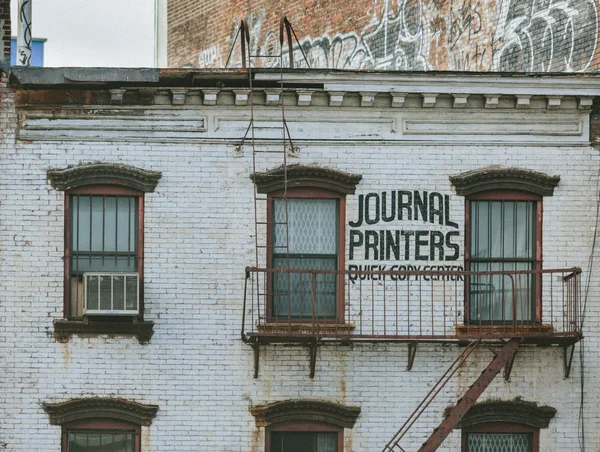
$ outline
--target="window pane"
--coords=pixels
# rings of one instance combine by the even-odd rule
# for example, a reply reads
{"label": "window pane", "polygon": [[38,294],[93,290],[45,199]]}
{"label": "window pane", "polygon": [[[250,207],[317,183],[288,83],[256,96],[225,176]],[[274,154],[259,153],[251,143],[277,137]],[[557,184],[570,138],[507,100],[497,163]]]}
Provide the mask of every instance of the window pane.
{"label": "window pane", "polygon": [[337,432],[271,432],[271,452],[337,452],[337,442],[338,436]]}
{"label": "window pane", "polygon": [[[313,276],[307,273],[273,273],[273,316],[287,318],[289,313],[291,318],[311,319],[314,311],[319,318],[336,318],[336,274],[324,274]],[[314,258],[289,258],[290,269],[334,270],[337,268],[337,257],[316,257]],[[273,259],[273,268],[287,268],[287,259],[283,257]],[[315,305],[313,309],[313,293],[315,289]]]}
{"label": "window pane", "polygon": [[467,452],[533,452],[533,435],[528,433],[469,433],[467,439]]}
{"label": "window pane", "polygon": [[[289,252],[296,254],[337,254],[338,223],[337,219],[338,201],[334,199],[287,199],[288,214]],[[273,243],[276,247],[274,253],[286,253],[286,229],[285,224],[275,224],[273,230]],[[286,200],[274,200],[273,221],[277,223],[286,223]]]}
{"label": "window pane", "polygon": [[83,432],[69,432],[68,437],[68,443],[67,452],[135,452],[135,433],[112,431]]}
{"label": "window pane", "polygon": [[74,199],[75,211],[73,217],[73,221],[77,234],[74,238],[73,251],[90,251],[90,237],[91,217],[90,213],[91,201],[91,196],[75,196]]}

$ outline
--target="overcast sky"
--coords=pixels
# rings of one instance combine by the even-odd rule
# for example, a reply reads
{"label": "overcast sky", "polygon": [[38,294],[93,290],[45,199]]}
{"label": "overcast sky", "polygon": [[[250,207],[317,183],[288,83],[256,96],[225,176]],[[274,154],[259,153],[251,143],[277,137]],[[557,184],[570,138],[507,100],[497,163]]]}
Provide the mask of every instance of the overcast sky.
{"label": "overcast sky", "polygon": [[[46,38],[44,65],[48,67],[71,66],[94,67],[154,67],[154,0],[32,0],[32,22],[33,38]],[[17,36],[17,16],[18,0],[11,0],[12,28],[12,35]]]}

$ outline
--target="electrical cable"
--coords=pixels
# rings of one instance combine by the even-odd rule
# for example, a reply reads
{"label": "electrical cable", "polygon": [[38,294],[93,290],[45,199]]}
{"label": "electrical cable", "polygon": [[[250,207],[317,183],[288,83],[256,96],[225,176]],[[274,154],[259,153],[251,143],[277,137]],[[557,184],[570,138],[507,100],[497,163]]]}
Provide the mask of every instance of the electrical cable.
{"label": "electrical cable", "polygon": [[[590,255],[588,262],[588,270],[586,279],[584,297],[582,305],[580,326],[582,331],[585,319],[588,297],[591,281],[591,277],[593,268],[595,251],[598,233],[598,228],[600,221],[600,166],[599,164],[597,176],[596,197],[596,215],[592,245]],[[585,385],[585,346],[583,338],[580,342],[579,352],[580,364],[580,401],[578,423],[578,431],[580,451],[585,452],[585,420],[584,405],[585,397],[584,393]]]}

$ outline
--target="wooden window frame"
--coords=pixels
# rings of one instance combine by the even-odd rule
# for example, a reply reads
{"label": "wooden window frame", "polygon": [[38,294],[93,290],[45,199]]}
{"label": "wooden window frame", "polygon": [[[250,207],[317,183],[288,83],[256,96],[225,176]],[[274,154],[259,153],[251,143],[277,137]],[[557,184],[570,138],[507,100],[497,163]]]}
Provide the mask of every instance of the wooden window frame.
{"label": "wooden window frame", "polygon": [[141,452],[141,428],[139,425],[122,421],[118,421],[110,419],[98,418],[78,420],[63,424],[62,431],[61,452],[68,452],[68,432],[75,430],[87,431],[98,430],[98,434],[104,431],[110,431],[116,433],[120,432],[127,433],[134,433],[135,437],[134,446],[134,452]]}
{"label": "wooden window frame", "polygon": [[534,427],[510,422],[492,422],[488,423],[484,423],[469,427],[462,428],[461,439],[461,452],[467,452],[467,438],[469,433],[529,433],[533,435],[533,452],[539,452],[539,429]]}
{"label": "wooden window frame", "polygon": [[[273,201],[284,197],[288,199],[334,199],[338,200],[338,216],[339,220],[338,239],[338,260],[337,271],[345,269],[345,239],[346,207],[346,195],[338,192],[324,189],[307,187],[290,188],[287,191],[279,190],[269,193],[267,199],[267,268],[271,269],[273,260],[273,233],[272,229],[273,217]],[[335,319],[324,319],[318,320],[318,324],[344,324],[344,317],[345,278],[343,274],[339,274],[336,283],[336,314]],[[293,323],[303,323],[311,319],[300,319],[276,318],[272,315],[273,301],[273,296],[271,292],[273,281],[272,272],[267,273],[267,286],[269,295],[267,297],[267,322],[272,323],[290,322]]]}
{"label": "wooden window frame", "polygon": [[287,422],[269,426],[265,428],[265,452],[271,452],[271,432],[318,432],[337,433],[337,452],[343,452],[344,446],[344,429],[345,428],[325,423],[303,421],[305,422]]}
{"label": "wooden window frame", "polygon": [[[83,195],[130,196],[138,198],[137,225],[137,266],[139,290],[139,313],[137,317],[138,321],[143,321],[144,305],[143,263],[144,259],[144,193],[140,191],[133,189],[115,185],[88,185],[65,191],[64,228],[64,261],[65,265],[64,276],[64,318],[71,320],[82,320],[78,317],[74,317],[70,315],[71,295],[71,281],[70,268],[71,246],[71,208],[70,201],[72,195]],[[95,316],[95,320],[101,320],[107,318],[102,316]],[[114,317],[109,319],[114,322]]]}
{"label": "wooden window frame", "polygon": [[[531,192],[512,190],[499,190],[497,191],[486,191],[470,194],[465,197],[465,238],[464,255],[465,267],[469,272],[471,268],[470,250],[471,234],[471,220],[470,209],[471,201],[536,201],[535,251],[534,264],[534,270],[542,270],[543,256],[542,248],[543,196]],[[542,279],[540,274],[535,274],[535,318],[532,322],[541,323],[542,317],[542,302],[541,298],[542,290]],[[478,325],[479,322],[470,323],[469,288],[469,277],[465,277],[465,296],[464,319],[465,325]],[[499,326],[505,326],[502,322],[492,322],[492,324]]]}

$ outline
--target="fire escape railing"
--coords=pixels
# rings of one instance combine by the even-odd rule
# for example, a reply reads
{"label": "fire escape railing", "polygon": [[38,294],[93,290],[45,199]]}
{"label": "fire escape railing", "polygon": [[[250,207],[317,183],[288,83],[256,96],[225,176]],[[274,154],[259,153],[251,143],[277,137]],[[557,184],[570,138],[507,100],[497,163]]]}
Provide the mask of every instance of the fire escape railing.
{"label": "fire escape railing", "polygon": [[319,339],[359,340],[436,341],[497,337],[550,338],[571,340],[581,338],[581,268],[571,268],[536,270],[475,272],[465,271],[382,271],[269,269],[250,267],[246,269],[242,337],[246,341],[249,337],[290,338],[315,337]]}

